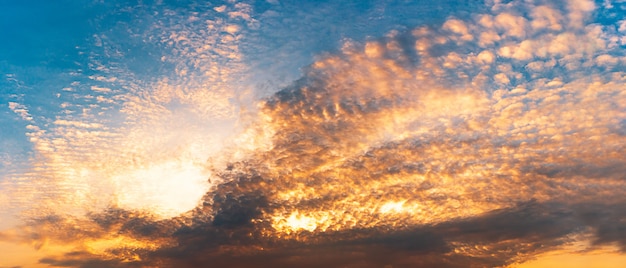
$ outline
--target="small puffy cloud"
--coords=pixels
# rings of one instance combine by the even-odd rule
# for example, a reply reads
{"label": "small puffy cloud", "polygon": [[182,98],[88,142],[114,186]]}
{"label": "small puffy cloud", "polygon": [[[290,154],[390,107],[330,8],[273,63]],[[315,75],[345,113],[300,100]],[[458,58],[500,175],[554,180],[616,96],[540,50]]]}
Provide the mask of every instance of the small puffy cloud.
{"label": "small puffy cloud", "polygon": [[536,30],[545,29],[549,29],[555,31],[559,31],[563,28],[562,24],[563,20],[561,13],[548,6],[543,5],[532,8],[531,15],[532,20],[531,21],[531,26]]}
{"label": "small puffy cloud", "polygon": [[28,109],[25,105],[15,102],[9,102],[8,105],[9,109],[19,116],[24,120],[28,121],[32,121],[34,119],[33,118],[30,114]]}
{"label": "small puffy cloud", "polygon": [[109,88],[97,86],[91,86],[91,90],[96,92],[103,93],[107,93],[113,91]]}
{"label": "small puffy cloud", "polygon": [[221,13],[222,11],[223,13],[226,9],[227,8],[226,5],[222,5],[220,6],[214,7],[214,10]]}
{"label": "small puffy cloud", "polygon": [[380,44],[379,44],[375,42],[367,42],[365,46],[365,54],[369,57],[376,58],[380,58],[382,55],[383,57],[384,49]]}
{"label": "small puffy cloud", "polygon": [[224,31],[231,34],[234,34],[238,32],[240,28],[238,25],[232,24],[224,27]]}
{"label": "small puffy cloud", "polygon": [[619,26],[618,30],[620,31],[618,32],[625,33],[626,33],[626,20],[621,20]]}
{"label": "small puffy cloud", "polygon": [[442,27],[443,29],[451,32],[457,35],[459,35],[459,38],[464,41],[469,41],[473,39],[473,37],[469,32],[468,28],[463,21],[456,19],[449,19],[444,23]]}
{"label": "small puffy cloud", "polygon": [[529,60],[535,57],[534,52],[534,42],[529,40],[524,41],[515,45],[504,46],[499,49],[498,54],[503,57],[512,58],[517,60],[524,61]]}
{"label": "small puffy cloud", "polygon": [[594,1],[590,0],[573,0],[571,1],[567,1],[567,7],[569,12],[568,14],[569,22],[569,26],[573,28],[580,28],[584,27],[584,23],[587,18],[591,15],[590,12],[594,10],[595,6]]}
{"label": "small puffy cloud", "polygon": [[478,40],[479,40],[479,45],[483,47],[487,47],[492,46],[495,42],[500,41],[501,37],[498,33],[492,30],[487,30],[485,31],[480,33]]}
{"label": "small puffy cloud", "polygon": [[556,63],[557,62],[553,59],[552,59],[548,61],[541,61],[543,60],[535,61],[531,62],[526,65],[526,68],[530,69],[533,73],[542,73],[549,69],[554,67]]}
{"label": "small puffy cloud", "polygon": [[485,50],[486,51],[482,51],[477,55],[477,59],[483,64],[490,64],[494,62],[495,60],[495,56],[491,51]]}
{"label": "small puffy cloud", "polygon": [[620,59],[607,54],[603,54],[598,56],[595,59],[596,64],[597,64],[600,66],[608,67],[612,67],[618,64]]}
{"label": "small puffy cloud", "polygon": [[499,83],[504,84],[508,84],[510,81],[509,77],[504,73],[499,73],[494,76],[494,80]]}
{"label": "small puffy cloud", "polygon": [[494,26],[498,29],[504,32],[506,35],[518,38],[523,38],[526,36],[527,32],[526,33],[527,22],[526,18],[509,13],[502,13],[495,16],[494,21]]}

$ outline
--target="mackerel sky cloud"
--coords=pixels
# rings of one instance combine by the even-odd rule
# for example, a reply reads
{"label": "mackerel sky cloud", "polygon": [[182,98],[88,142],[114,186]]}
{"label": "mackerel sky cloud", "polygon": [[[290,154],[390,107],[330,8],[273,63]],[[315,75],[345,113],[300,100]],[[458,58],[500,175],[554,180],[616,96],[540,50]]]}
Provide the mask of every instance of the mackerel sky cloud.
{"label": "mackerel sky cloud", "polygon": [[6,38],[0,46],[0,123],[0,267],[381,267],[617,267],[626,261],[626,49],[626,4],[622,1],[532,1],[361,2],[241,1],[211,2],[142,1],[135,3],[64,1],[65,7],[38,1],[0,4]]}

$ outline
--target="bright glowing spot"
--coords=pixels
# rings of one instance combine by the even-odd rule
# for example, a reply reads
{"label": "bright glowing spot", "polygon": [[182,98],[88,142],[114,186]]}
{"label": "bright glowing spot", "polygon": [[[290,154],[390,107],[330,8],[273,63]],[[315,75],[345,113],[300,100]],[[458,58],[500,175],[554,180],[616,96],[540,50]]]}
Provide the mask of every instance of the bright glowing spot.
{"label": "bright glowing spot", "polygon": [[406,200],[402,200],[404,201],[393,202],[395,201],[388,202],[381,206],[380,210],[380,213],[399,213],[403,211],[404,211],[404,207],[403,207]]}
{"label": "bright glowing spot", "polygon": [[306,230],[310,232],[314,231],[317,227],[317,224],[315,219],[314,218],[301,215],[296,211],[296,212],[292,213],[286,220],[286,224],[291,230],[295,231],[302,230]]}
{"label": "bright glowing spot", "polygon": [[626,262],[626,255],[620,253],[618,246],[609,246],[590,251],[574,252],[568,252],[565,250],[558,250],[539,255],[535,259],[525,263],[519,264],[514,264],[508,267],[510,268],[542,268],[555,267],[606,268],[617,267]]}
{"label": "bright glowing spot", "polygon": [[113,179],[117,187],[117,205],[122,208],[133,210],[147,211],[161,218],[168,218],[176,216],[188,211],[194,208],[208,190],[210,186],[208,180],[209,174],[200,167],[190,162],[186,163],[179,161],[170,161],[164,163],[151,165],[146,167],[133,170],[123,175],[118,176]]}
{"label": "bright glowing spot", "polygon": [[[158,248],[158,244],[156,243],[142,241],[138,240],[125,236],[117,236],[115,237],[98,239],[85,242],[85,246],[90,253],[105,256],[116,257],[116,255],[110,253],[112,249],[114,249],[120,245],[123,245],[128,248],[139,249],[145,249],[154,250]],[[124,261],[137,261],[141,260],[140,256],[135,253],[131,253],[124,257]]]}
{"label": "bright glowing spot", "polygon": [[225,31],[231,34],[234,34],[239,31],[239,26],[235,25],[229,25],[225,27],[224,30]]}
{"label": "bright glowing spot", "polygon": [[2,259],[0,265],[0,267],[28,267],[39,268],[50,267],[49,265],[39,262],[39,260],[48,256],[61,254],[64,252],[71,252],[73,249],[71,245],[61,245],[47,246],[35,249],[32,245],[15,243],[4,241],[0,241],[0,252],[2,252]]}

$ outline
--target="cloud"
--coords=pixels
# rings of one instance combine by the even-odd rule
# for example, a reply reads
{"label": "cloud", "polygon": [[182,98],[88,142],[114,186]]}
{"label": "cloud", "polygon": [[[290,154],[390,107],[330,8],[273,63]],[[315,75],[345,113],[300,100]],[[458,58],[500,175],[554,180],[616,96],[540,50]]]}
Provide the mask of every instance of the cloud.
{"label": "cloud", "polygon": [[544,29],[546,28],[555,31],[560,31],[562,28],[563,18],[561,13],[554,9],[548,6],[542,5],[543,6],[538,6],[532,9],[531,14],[532,19],[531,24],[533,29]]}
{"label": "cloud", "polygon": [[[589,248],[613,244],[626,248],[626,233],[618,224],[624,221],[626,160],[624,156],[626,108],[621,52],[607,45],[608,36],[601,26],[588,24],[594,4],[583,1],[564,10],[552,5],[527,6],[519,1],[495,5],[491,12],[464,20],[451,17],[438,28],[420,27],[365,42],[346,41],[339,51],[322,55],[306,69],[300,80],[260,101],[246,113],[235,113],[236,77],[247,70],[237,43],[246,37],[247,29],[241,24],[235,30],[226,18],[251,23],[254,17],[246,4],[218,8],[217,13],[234,10],[214,21],[188,20],[171,28],[155,27],[163,44],[172,49],[175,76],[160,79],[148,88],[139,87],[126,94],[102,97],[119,102],[126,120],[124,128],[115,129],[102,122],[65,118],[52,121],[56,128],[32,134],[46,172],[51,173],[62,201],[81,208],[90,195],[103,194],[99,209],[89,208],[86,217],[64,213],[59,208],[22,226],[23,242],[43,247],[55,243],[72,246],[70,252],[40,259],[43,264],[62,266],[150,266],[193,267],[207,264],[240,267],[309,267],[332,266],[359,267],[409,266],[414,267],[495,267],[518,263],[577,242],[578,236],[591,233]],[[175,188],[180,181],[196,190],[197,199],[172,213],[161,214],[164,205],[177,200],[191,188]],[[242,132],[229,140],[223,137],[236,133],[233,119]],[[194,32],[196,22],[210,32]],[[94,150],[89,153],[75,152],[74,147]],[[232,140],[233,146],[214,145]],[[232,131],[216,134],[223,127]],[[43,189],[48,183],[34,185]]]}
{"label": "cloud", "polygon": [[98,256],[92,255],[88,253],[82,252],[71,252],[66,254],[61,258],[44,258],[39,260],[39,264],[45,264],[50,265],[54,267],[142,267],[138,265],[135,265],[131,262],[121,262],[117,260],[103,260]]}
{"label": "cloud", "polygon": [[[170,234],[176,242],[155,251],[145,251],[133,247],[109,251],[114,254],[135,255],[140,256],[141,260],[119,262],[115,259],[106,259],[88,252],[72,252],[61,257],[40,259],[41,263],[81,267],[99,263],[123,267],[155,265],[191,267],[209,262],[217,264],[250,267],[273,267],[283,265],[291,266],[316,267],[323,265],[344,265],[348,267],[378,267],[382,265],[425,267],[440,265],[444,267],[465,267],[469,264],[477,266],[500,266],[516,262],[521,262],[534,255],[571,242],[571,235],[587,230],[607,240],[594,240],[598,244],[616,242],[624,246],[623,232],[611,227],[614,220],[621,220],[624,203],[614,205],[590,204],[539,203],[533,201],[518,204],[510,208],[497,210],[478,216],[431,225],[421,225],[399,230],[373,228],[346,230],[327,233],[301,233],[303,240],[284,240],[263,236],[250,224],[242,225],[238,224],[226,226],[196,222],[195,226],[183,227]],[[132,217],[122,221],[126,227],[120,233],[141,234],[150,239],[167,234],[155,232],[168,229],[168,223],[147,223],[148,228],[143,224],[131,224],[138,219]],[[109,214],[110,219],[117,219],[110,223],[101,223],[104,228],[120,222],[118,215]]]}
{"label": "cloud", "polygon": [[[249,6],[231,2],[227,8],[240,13],[233,17],[210,9],[198,14],[184,9],[163,14],[162,21],[152,20],[147,25],[143,19],[158,14],[149,11],[164,7],[129,6],[138,14],[133,18],[145,30],[135,36],[118,36],[116,31],[126,32],[133,31],[124,24],[112,26],[122,28],[106,29],[93,36],[98,47],[90,53],[90,69],[94,74],[85,79],[75,79],[56,96],[61,99],[51,114],[39,114],[35,121],[27,105],[17,101],[9,102],[9,108],[30,124],[27,133],[34,149],[31,164],[33,170],[16,175],[15,181],[26,181],[30,187],[21,187],[22,183],[14,184],[12,199],[19,199],[31,215],[40,215],[42,211],[63,211],[73,215],[79,215],[94,210],[102,210],[112,205],[142,210],[160,209],[161,217],[174,216],[194,208],[211,185],[206,179],[211,176],[210,165],[221,166],[219,161],[207,164],[206,159],[229,145],[229,137],[241,126],[239,105],[248,101],[246,87],[238,82],[246,67],[243,63],[238,41],[248,31],[242,23],[251,11]],[[144,46],[165,71],[147,80],[132,71],[131,64],[155,65],[152,61],[141,62],[133,50],[121,51],[119,45],[126,42]],[[192,20],[193,16],[211,17],[215,20]],[[236,152],[243,155],[247,149],[241,149]],[[169,20],[173,23],[162,23]]]}
{"label": "cloud", "polygon": [[27,107],[25,105],[17,103],[18,102],[9,102],[8,105],[10,110],[11,110],[18,115],[24,120],[29,121],[33,120],[33,118],[30,114]]}

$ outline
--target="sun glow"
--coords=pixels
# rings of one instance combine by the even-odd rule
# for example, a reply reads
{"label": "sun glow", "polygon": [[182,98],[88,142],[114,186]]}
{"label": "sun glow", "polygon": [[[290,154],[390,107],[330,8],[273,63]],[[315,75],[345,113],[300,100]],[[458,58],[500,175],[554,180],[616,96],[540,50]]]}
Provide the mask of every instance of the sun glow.
{"label": "sun glow", "polygon": [[401,212],[404,210],[403,206],[406,201],[401,201],[397,202],[390,202],[386,203],[380,208],[380,212],[384,214],[385,213],[397,212]]}
{"label": "sun glow", "polygon": [[274,228],[278,229],[282,229],[282,231],[288,234],[293,232],[297,232],[303,230],[307,231],[312,232],[316,230],[318,226],[317,221],[318,219],[301,214],[297,211],[295,211],[287,218],[275,217],[274,219],[275,225],[274,223]]}
{"label": "sun glow", "polygon": [[194,208],[198,203],[211,185],[208,181],[210,174],[201,167],[191,162],[185,162],[181,160],[173,160],[162,163],[157,163],[144,167],[134,169],[113,178],[117,188],[117,192],[116,197],[118,206],[125,209],[147,211],[160,218],[170,218],[181,214]]}
{"label": "sun glow", "polygon": [[[120,235],[122,236],[115,236],[108,238],[97,239],[93,240],[85,241],[86,250],[90,253],[113,258],[118,256],[110,253],[110,249],[114,249],[120,245],[123,245],[128,248],[139,249],[148,249],[152,250],[157,249],[160,244],[158,242],[150,241],[143,241],[135,239],[131,237]],[[137,261],[141,259],[139,255],[134,253],[123,255],[123,262]]]}

